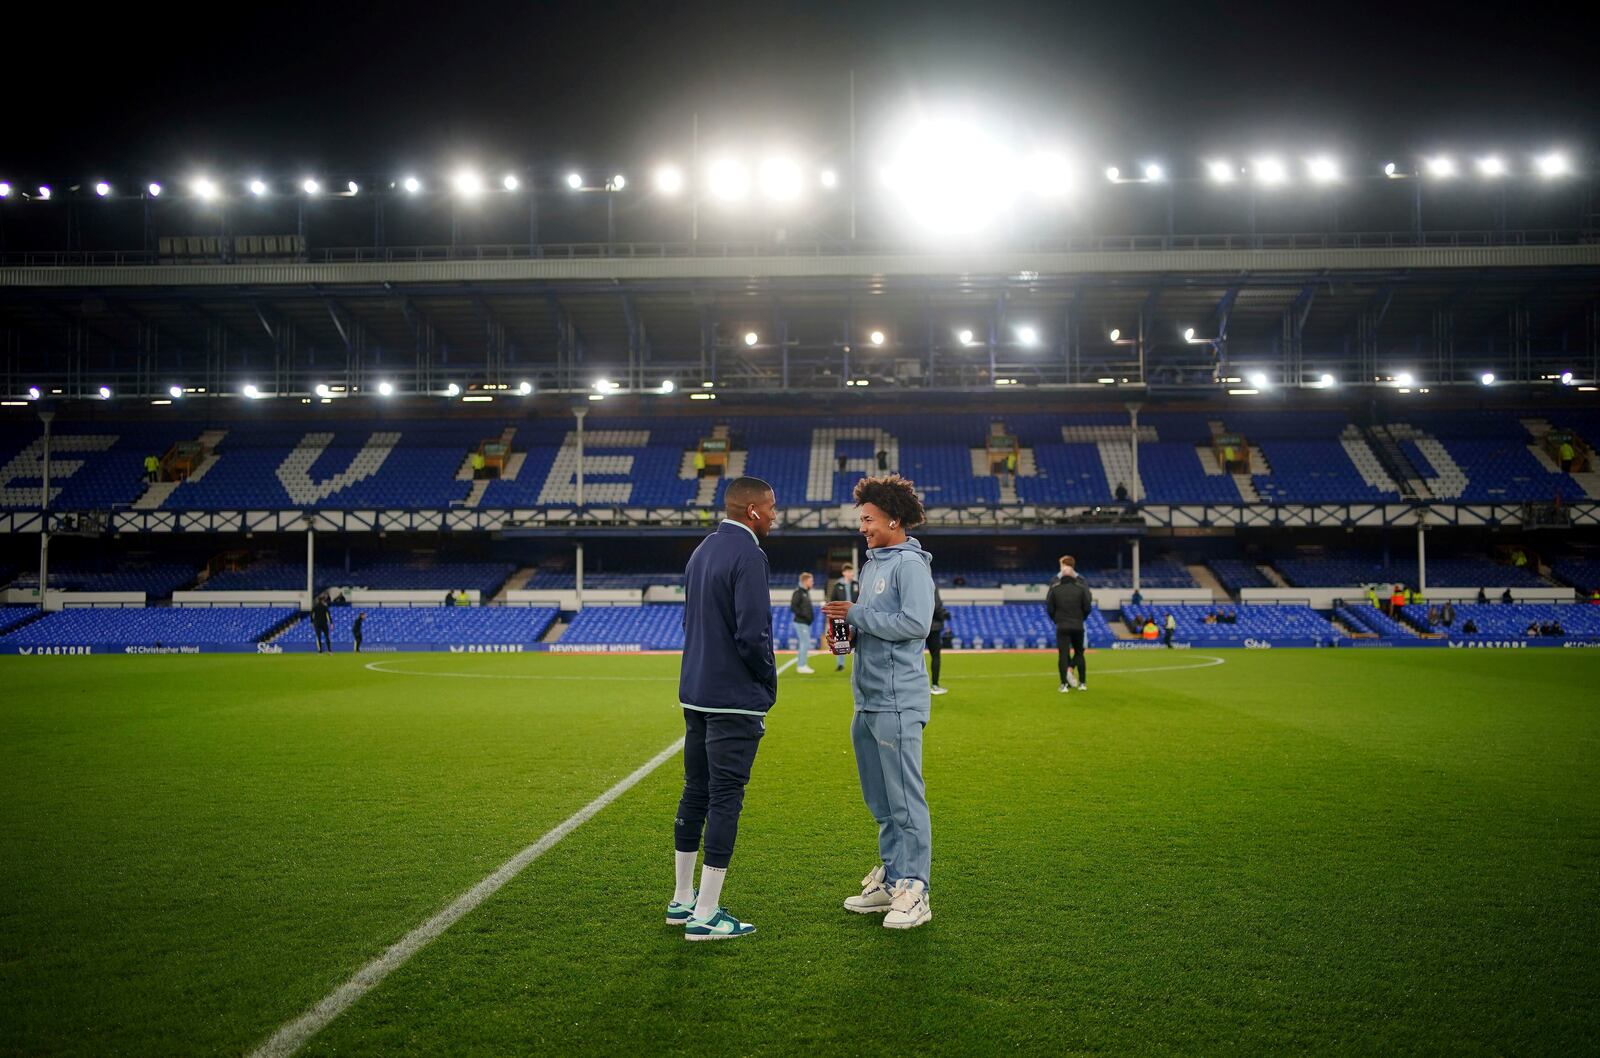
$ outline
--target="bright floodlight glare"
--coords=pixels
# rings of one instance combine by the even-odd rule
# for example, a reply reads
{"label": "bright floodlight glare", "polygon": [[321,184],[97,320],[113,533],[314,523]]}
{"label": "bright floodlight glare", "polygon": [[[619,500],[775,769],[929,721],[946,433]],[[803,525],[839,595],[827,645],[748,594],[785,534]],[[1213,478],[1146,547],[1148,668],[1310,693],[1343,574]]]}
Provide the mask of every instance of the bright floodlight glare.
{"label": "bright floodlight glare", "polygon": [[605,378],[600,378],[593,384],[593,388],[602,394],[609,391],[614,388],[614,384],[609,380]]}
{"label": "bright floodlight glare", "polygon": [[1569,160],[1565,155],[1558,152],[1551,152],[1536,158],[1536,164],[1539,174],[1547,178],[1561,176],[1570,173],[1571,169]]}
{"label": "bright floodlight glare", "polygon": [[155,182],[148,184],[147,191],[151,197],[159,197],[162,192],[162,185]]}
{"label": "bright floodlight glare", "polygon": [[836,172],[831,169],[825,169],[820,174],[819,179],[822,186],[827,189],[833,189],[837,187],[838,183],[838,177]]}
{"label": "bright floodlight glare", "polygon": [[12,189],[11,185],[6,182],[0,182],[0,198],[5,198],[10,196]]}
{"label": "bright floodlight glare", "polygon": [[1247,374],[1247,379],[1251,385],[1259,389],[1267,388],[1269,380],[1266,374],[1258,371]]}
{"label": "bright floodlight glare", "polygon": [[202,177],[194,180],[191,185],[191,189],[196,196],[205,200],[214,199],[217,195],[217,188],[214,182],[208,178]]}
{"label": "bright floodlight glare", "polygon": [[458,395],[461,391],[459,385],[453,382],[448,384],[445,391],[447,396],[454,397]]}
{"label": "bright floodlight glare", "polygon": [[1216,183],[1231,183],[1235,178],[1234,170],[1230,161],[1218,159],[1206,163],[1206,168],[1209,179]]}
{"label": "bright floodlight glare", "polygon": [[1031,156],[1024,174],[1024,181],[1032,192],[1042,197],[1058,197],[1069,192],[1072,187],[1070,163],[1062,153],[1048,151],[1040,151]]}
{"label": "bright floodlight glare", "polygon": [[1284,163],[1279,159],[1271,157],[1256,159],[1252,166],[1256,178],[1259,183],[1267,185],[1279,185],[1288,181],[1288,170]]}
{"label": "bright floodlight glare", "polygon": [[347,181],[346,187],[348,193],[353,195],[359,193],[359,187],[358,183],[352,180],[353,181]]}
{"label": "bright floodlight glare", "polygon": [[332,393],[330,387],[324,383],[319,383],[314,388],[315,395],[321,398],[330,398]]}
{"label": "bright floodlight glare", "polygon": [[1186,342],[1193,342],[1196,334],[1195,329],[1191,327],[1192,328],[1186,328],[1183,332],[1183,336]]}
{"label": "bright floodlight glare", "polygon": [[769,199],[780,202],[792,202],[800,196],[802,188],[802,174],[799,166],[791,159],[784,157],[776,157],[762,161],[759,172],[759,181],[762,192]]}
{"label": "bright floodlight glare", "polygon": [[52,194],[52,189],[47,185],[41,185],[38,189],[39,197],[44,200],[50,199]]}
{"label": "bright floodlight glare", "polygon": [[1121,174],[1118,167],[1112,166],[1105,169],[1104,173],[1107,179],[1112,182],[1119,182]]}
{"label": "bright floodlight glare", "polygon": [[757,344],[759,337],[755,331],[750,331],[745,333],[743,340],[746,346],[753,346]]}
{"label": "bright floodlight glare", "polygon": [[1383,170],[1384,175],[1391,178],[1397,176],[1397,165],[1393,162],[1389,162],[1384,165]]}
{"label": "bright floodlight glare", "polygon": [[939,236],[966,236],[981,231],[1006,214],[1017,191],[1016,168],[1005,146],[994,141],[981,124],[954,116],[922,121],[912,126],[895,148],[884,175],[908,221],[924,234]]}
{"label": "bright floodlight glare", "polygon": [[1486,177],[1497,177],[1505,175],[1507,170],[1503,159],[1498,156],[1491,155],[1478,159],[1476,164],[1480,174]]}
{"label": "bright floodlight glare", "polygon": [[655,188],[662,194],[671,195],[678,194],[683,189],[684,179],[682,171],[676,167],[671,165],[659,168],[654,175]]}
{"label": "bright floodlight glare", "polygon": [[1319,156],[1307,160],[1306,164],[1307,172],[1313,182],[1325,184],[1336,181],[1339,176],[1337,164],[1331,157]]}
{"label": "bright floodlight glare", "polygon": [[1408,372],[1401,372],[1395,375],[1394,380],[1397,385],[1401,387],[1408,388],[1413,386],[1415,382],[1414,376]]}
{"label": "bright floodlight glare", "polygon": [[406,176],[402,182],[402,186],[405,191],[410,194],[415,194],[421,191],[422,185],[420,181],[414,176]]}
{"label": "bright floodlight glare", "polygon": [[1429,175],[1438,178],[1447,178],[1455,176],[1457,171],[1454,160],[1448,156],[1440,156],[1431,158],[1426,161],[1426,170]]}
{"label": "bright floodlight glare", "polygon": [[869,338],[870,342],[875,346],[882,346],[886,341],[883,331],[875,330],[870,333]]}
{"label": "bright floodlight glare", "polygon": [[94,190],[98,197],[106,197],[110,195],[112,189],[109,183],[102,181],[96,183]]}
{"label": "bright floodlight glare", "polygon": [[1572,385],[1574,382],[1574,376],[1572,371],[1568,370],[1563,372],[1560,376],[1560,382],[1564,385]]}
{"label": "bright floodlight glare", "polygon": [[1492,372],[1485,372],[1480,375],[1480,381],[1483,386],[1490,386],[1495,382],[1496,378],[1495,374]]}
{"label": "bright floodlight glare", "polygon": [[958,334],[958,340],[964,346],[972,344],[973,340],[973,332],[969,329],[962,329]]}
{"label": "bright floodlight glare", "polygon": [[1144,176],[1147,181],[1154,182],[1161,182],[1164,178],[1164,172],[1160,166],[1154,163],[1145,165],[1144,170]]}
{"label": "bright floodlight glare", "polygon": [[170,386],[168,391],[171,397],[175,399],[183,397],[183,391],[182,387],[176,385]]}
{"label": "bright floodlight glare", "polygon": [[112,392],[110,388],[106,386],[99,386],[98,391],[99,397],[104,400],[110,399],[112,395]]}
{"label": "bright floodlight glare", "polygon": [[393,383],[386,380],[379,383],[377,388],[380,395],[386,397],[392,396],[395,390]]}
{"label": "bright floodlight glare", "polygon": [[306,178],[302,184],[302,188],[305,194],[310,195],[317,195],[321,190],[319,182],[313,178]]}
{"label": "bright floodlight glare", "polygon": [[258,197],[266,194],[267,190],[267,186],[264,181],[257,179],[253,179],[247,184],[249,192]]}
{"label": "bright floodlight glare", "polygon": [[581,174],[574,172],[568,174],[565,180],[568,187],[573,190],[578,190],[582,188],[584,182]]}
{"label": "bright floodlight glare", "polygon": [[518,387],[518,393],[521,395],[526,396],[532,393],[533,387],[531,383],[527,381],[522,381]]}
{"label": "bright floodlight glare", "polygon": [[1037,344],[1038,340],[1038,333],[1034,327],[1027,325],[1022,325],[1017,328],[1016,333],[1019,340],[1024,346],[1033,346]]}
{"label": "bright floodlight glare", "polygon": [[512,174],[506,174],[503,178],[502,185],[506,191],[515,191],[519,189],[520,185],[520,181],[516,175]]}
{"label": "bright floodlight glare", "polygon": [[483,181],[479,174],[470,170],[461,170],[454,175],[452,183],[456,191],[460,194],[467,197],[475,196],[481,193],[483,189]]}
{"label": "bright floodlight glare", "polygon": [[675,391],[675,384],[671,378],[663,381],[660,387],[660,392],[664,394],[669,394]]}
{"label": "bright floodlight glare", "polygon": [[1119,328],[1114,328],[1109,331],[1108,336],[1109,340],[1113,342],[1119,341],[1121,337],[1121,333]]}
{"label": "bright floodlight glare", "polygon": [[615,174],[610,180],[608,185],[611,190],[616,191],[622,191],[626,186],[627,182],[623,174]]}
{"label": "bright floodlight glare", "polygon": [[1331,373],[1324,373],[1320,376],[1319,385],[1323,388],[1332,388],[1336,383],[1336,379]]}
{"label": "bright floodlight glare", "polygon": [[27,392],[28,397],[32,400],[37,400],[40,398],[41,394],[39,387],[35,386],[30,386]]}
{"label": "bright floodlight glare", "polygon": [[262,393],[254,383],[248,383],[244,385],[242,392],[244,396],[249,399],[259,399]]}
{"label": "bright floodlight glare", "polygon": [[731,202],[742,200],[748,193],[750,181],[749,173],[740,162],[730,159],[723,159],[713,162],[708,171],[707,178],[710,193],[716,198]]}

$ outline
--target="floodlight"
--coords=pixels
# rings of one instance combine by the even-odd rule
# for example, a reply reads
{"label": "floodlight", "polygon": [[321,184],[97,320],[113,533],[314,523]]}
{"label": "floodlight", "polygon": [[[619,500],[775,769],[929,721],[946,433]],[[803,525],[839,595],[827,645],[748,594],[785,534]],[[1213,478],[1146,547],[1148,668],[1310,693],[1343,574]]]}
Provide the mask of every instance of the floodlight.
{"label": "floodlight", "polygon": [[781,202],[793,201],[801,195],[802,176],[800,168],[792,159],[781,157],[766,159],[761,165],[759,173],[759,181],[763,194],[770,199]]}
{"label": "floodlight", "polygon": [[1144,166],[1144,178],[1150,182],[1161,182],[1164,178],[1164,173],[1162,169],[1159,165],[1151,163]]}
{"label": "floodlight", "polygon": [[106,197],[110,195],[112,189],[109,183],[102,181],[95,184],[95,194],[99,197]]}
{"label": "floodlight", "polygon": [[314,388],[315,395],[323,399],[331,398],[332,392],[329,386],[324,383],[319,383]]}
{"label": "floodlight", "polygon": [[1572,385],[1574,382],[1574,375],[1572,371],[1568,370],[1563,372],[1560,376],[1560,382],[1564,385]]}
{"label": "floodlight", "polygon": [[353,181],[347,181],[346,187],[349,194],[353,195],[359,193],[359,186],[357,182]]}
{"label": "floodlight", "polygon": [[1033,346],[1037,344],[1039,339],[1037,331],[1035,328],[1029,325],[1021,325],[1016,330],[1016,335],[1021,344],[1025,346]]}
{"label": "floodlight", "polygon": [[1408,372],[1400,372],[1394,376],[1394,381],[1398,386],[1409,388],[1415,384],[1414,376]]}
{"label": "floodlight", "polygon": [[32,400],[38,400],[41,396],[41,392],[38,386],[30,386],[27,392],[28,398]]}
{"label": "floodlight", "polygon": [[663,394],[671,394],[675,389],[675,383],[670,379],[668,379],[663,381],[660,387],[660,392]]}
{"label": "floodlight", "polygon": [[387,397],[391,396],[395,393],[395,388],[392,382],[386,380],[380,382],[377,387],[378,392],[380,396]]}
{"label": "floodlight", "polygon": [[758,334],[753,331],[748,331],[743,337],[744,344],[751,347],[755,346],[759,340]]}
{"label": "floodlight", "polygon": [[1247,374],[1247,379],[1251,385],[1259,389],[1263,389],[1267,387],[1269,383],[1268,377],[1265,373],[1257,371]]}
{"label": "floodlight", "polygon": [[416,194],[422,190],[422,183],[414,176],[406,176],[402,182],[402,186],[405,191],[410,194]]}
{"label": "floodlight", "polygon": [[568,174],[566,178],[566,183],[569,188],[573,190],[578,190],[582,188],[584,183],[583,178],[579,173],[574,172]]}
{"label": "floodlight", "polygon": [[610,180],[608,184],[608,188],[613,191],[622,191],[626,186],[627,182],[624,175],[620,174],[615,174]]}
{"label": "floodlight", "polygon": [[1071,190],[1072,182],[1069,162],[1065,156],[1057,152],[1041,151],[1031,157],[1024,175],[1024,181],[1032,191],[1043,197],[1061,196]]}
{"label": "floodlight", "polygon": [[151,197],[159,197],[162,192],[162,185],[155,182],[148,184],[147,191]]}
{"label": "floodlight", "polygon": [[1496,378],[1495,374],[1492,372],[1485,372],[1480,375],[1480,381],[1483,386],[1490,386],[1495,382]]}
{"label": "floodlight", "polygon": [[838,181],[838,177],[836,171],[829,169],[821,171],[819,178],[821,185],[827,189],[833,189],[837,187]]}
{"label": "floodlight", "polygon": [[319,194],[321,189],[319,182],[313,178],[306,178],[302,184],[302,188],[305,194],[312,196]]}
{"label": "floodlight", "polygon": [[1208,176],[1214,183],[1232,183],[1235,178],[1234,168],[1229,161],[1220,159],[1207,162],[1206,167]]}
{"label": "floodlight", "polygon": [[52,193],[52,189],[47,185],[41,185],[38,189],[39,197],[44,200],[50,200]]}
{"label": "floodlight", "polygon": [[958,334],[958,340],[964,347],[973,343],[973,332],[969,329],[962,329]]}
{"label": "floodlight", "polygon": [[458,395],[461,391],[459,385],[453,382],[447,385],[445,392],[447,396],[454,397]]}
{"label": "floodlight", "polygon": [[709,189],[714,197],[727,201],[737,201],[743,199],[748,192],[750,180],[746,168],[740,163],[731,159],[724,159],[713,162],[707,173]]}
{"label": "floodlight", "polygon": [[1323,373],[1319,379],[1319,386],[1322,388],[1330,388],[1336,385],[1336,377],[1329,373]]}
{"label": "floodlight", "polygon": [[252,383],[248,383],[244,385],[242,392],[245,397],[252,400],[261,398],[262,394],[258,387]]}
{"label": "floodlight", "polygon": [[1397,176],[1397,165],[1393,162],[1389,162],[1384,165],[1383,170],[1384,176],[1392,178]]}
{"label": "floodlight", "polygon": [[216,184],[208,178],[202,177],[191,182],[191,189],[196,196],[204,200],[211,200],[216,198],[218,193]]}
{"label": "floodlight", "polygon": [[1015,166],[1006,148],[992,139],[981,125],[952,116],[922,122],[912,127],[894,151],[893,161],[884,174],[885,181],[894,191],[909,220],[928,233],[940,235],[967,235],[981,231],[1007,212],[1016,191]]}
{"label": "floodlight", "polygon": [[472,197],[481,193],[483,189],[482,177],[474,171],[464,169],[455,174],[452,181],[453,187],[457,192],[465,197]]}
{"label": "floodlight", "polygon": [[6,182],[0,182],[0,198],[5,198],[11,195],[12,188],[10,184]]}
{"label": "floodlight", "polygon": [[1564,154],[1557,152],[1552,152],[1536,158],[1536,167],[1541,175],[1548,178],[1566,175],[1571,172],[1570,162]]}
{"label": "floodlight", "polygon": [[1184,341],[1192,343],[1195,339],[1196,330],[1191,327],[1185,329],[1183,332]]}
{"label": "floodlight", "polygon": [[253,179],[247,184],[249,192],[256,196],[264,196],[267,192],[268,188],[265,182],[259,179]]}
{"label": "floodlight", "polygon": [[657,190],[666,195],[676,195],[683,189],[684,179],[682,171],[674,166],[663,166],[656,171],[654,179]]}
{"label": "floodlight", "polygon": [[505,190],[510,191],[515,191],[519,189],[520,185],[520,181],[516,175],[507,173],[502,180],[502,185]]}
{"label": "floodlight", "polygon": [[1505,175],[1507,170],[1504,160],[1498,156],[1492,155],[1478,159],[1476,164],[1480,174],[1486,177],[1497,177]]}
{"label": "floodlight", "polygon": [[1288,182],[1288,169],[1281,160],[1274,157],[1257,158],[1253,163],[1253,168],[1257,182],[1267,185],[1278,185]]}
{"label": "floodlight", "polygon": [[1120,340],[1121,334],[1120,329],[1114,328],[1108,332],[1108,337],[1111,342],[1116,342]]}
{"label": "floodlight", "polygon": [[1424,165],[1429,175],[1438,178],[1449,178],[1455,176],[1457,172],[1456,165],[1453,159],[1448,156],[1441,155],[1428,159]]}
{"label": "floodlight", "polygon": [[101,400],[109,400],[112,396],[112,390],[106,386],[100,386],[98,389],[98,394]]}
{"label": "floodlight", "polygon": [[1104,173],[1108,180],[1115,183],[1120,181],[1120,171],[1117,167],[1113,166],[1105,169]]}
{"label": "floodlight", "polygon": [[533,387],[531,383],[527,381],[522,381],[518,387],[518,394],[525,396],[529,395],[533,392]]}
{"label": "floodlight", "polygon": [[168,392],[172,398],[177,399],[183,397],[183,391],[182,387],[175,385],[169,387]]}
{"label": "floodlight", "polygon": [[1306,160],[1306,167],[1308,175],[1314,183],[1325,184],[1335,182],[1340,178],[1337,164],[1332,158],[1325,156],[1319,156]]}

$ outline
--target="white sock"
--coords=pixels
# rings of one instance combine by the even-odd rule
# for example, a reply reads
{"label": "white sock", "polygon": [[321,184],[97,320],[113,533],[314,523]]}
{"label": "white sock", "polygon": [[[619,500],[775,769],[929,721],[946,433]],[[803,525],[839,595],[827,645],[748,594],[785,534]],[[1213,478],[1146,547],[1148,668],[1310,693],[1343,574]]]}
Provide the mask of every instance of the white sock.
{"label": "white sock", "polygon": [[675,855],[675,886],[673,902],[686,905],[695,899],[693,886],[694,870],[698,856],[698,852],[685,852],[677,851]]}
{"label": "white sock", "polygon": [[720,905],[720,896],[726,876],[726,868],[719,869],[706,865],[701,870],[700,889],[695,908],[694,917],[703,920],[712,916]]}

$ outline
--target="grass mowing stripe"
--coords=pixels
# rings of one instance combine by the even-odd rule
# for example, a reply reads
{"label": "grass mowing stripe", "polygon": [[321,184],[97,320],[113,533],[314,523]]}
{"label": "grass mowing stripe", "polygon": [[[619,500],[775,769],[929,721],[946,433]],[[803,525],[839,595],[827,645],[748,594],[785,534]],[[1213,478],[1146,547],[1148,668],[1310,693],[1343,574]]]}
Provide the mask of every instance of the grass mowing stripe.
{"label": "grass mowing stripe", "polygon": [[[682,737],[516,855],[431,918],[421,924],[299,1018],[287,1024],[252,1053],[252,1058],[286,1058],[434,939],[487,899],[561,840],[622,795],[683,749]],[[780,675],[796,662],[792,659],[777,670]]]}

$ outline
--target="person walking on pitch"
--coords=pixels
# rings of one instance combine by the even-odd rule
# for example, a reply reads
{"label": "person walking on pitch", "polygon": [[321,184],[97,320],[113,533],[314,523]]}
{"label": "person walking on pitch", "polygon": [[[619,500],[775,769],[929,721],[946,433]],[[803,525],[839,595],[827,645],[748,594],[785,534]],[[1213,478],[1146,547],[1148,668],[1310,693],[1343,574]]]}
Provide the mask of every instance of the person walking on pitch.
{"label": "person walking on pitch", "polygon": [[1046,599],[1047,612],[1056,627],[1058,651],[1059,692],[1066,693],[1073,689],[1086,690],[1085,623],[1093,608],[1092,592],[1076,573],[1074,556],[1064,555],[1059,558],[1060,575],[1052,584]]}
{"label": "person walking on pitch", "polygon": [[[735,842],[745,792],[769,710],[776,702],[778,678],[773,653],[768,561],[760,546],[775,522],[775,498],[771,486],[758,478],[742,477],[731,482],[726,491],[726,519],[694,550],[685,572],[684,636],[679,697],[685,719],[684,786],[674,825],[675,889],[666,911],[666,924],[683,927],[686,941],[738,938],[752,934],[756,927],[729,914],[719,903]],[[704,839],[704,859],[698,891],[693,887],[695,862]]]}
{"label": "person walking on pitch", "polygon": [[813,575],[809,572],[800,573],[798,586],[791,597],[790,609],[798,644],[796,666],[796,672],[800,674],[811,674],[815,671],[807,664],[813,631],[814,607],[810,594],[813,586]]}
{"label": "person walking on pitch", "polygon": [[854,493],[869,551],[862,581],[862,602],[834,601],[823,606],[828,620],[843,619],[852,631],[857,656],[851,680],[855,707],[852,738],[864,800],[878,825],[880,861],[862,881],[862,891],[843,902],[846,909],[862,914],[883,913],[887,929],[912,929],[930,921],[931,823],[922,770],[923,733],[931,714],[930,688],[922,650],[929,633],[936,601],[929,554],[906,532],[924,521],[924,510],[911,482],[892,474],[860,481]]}

